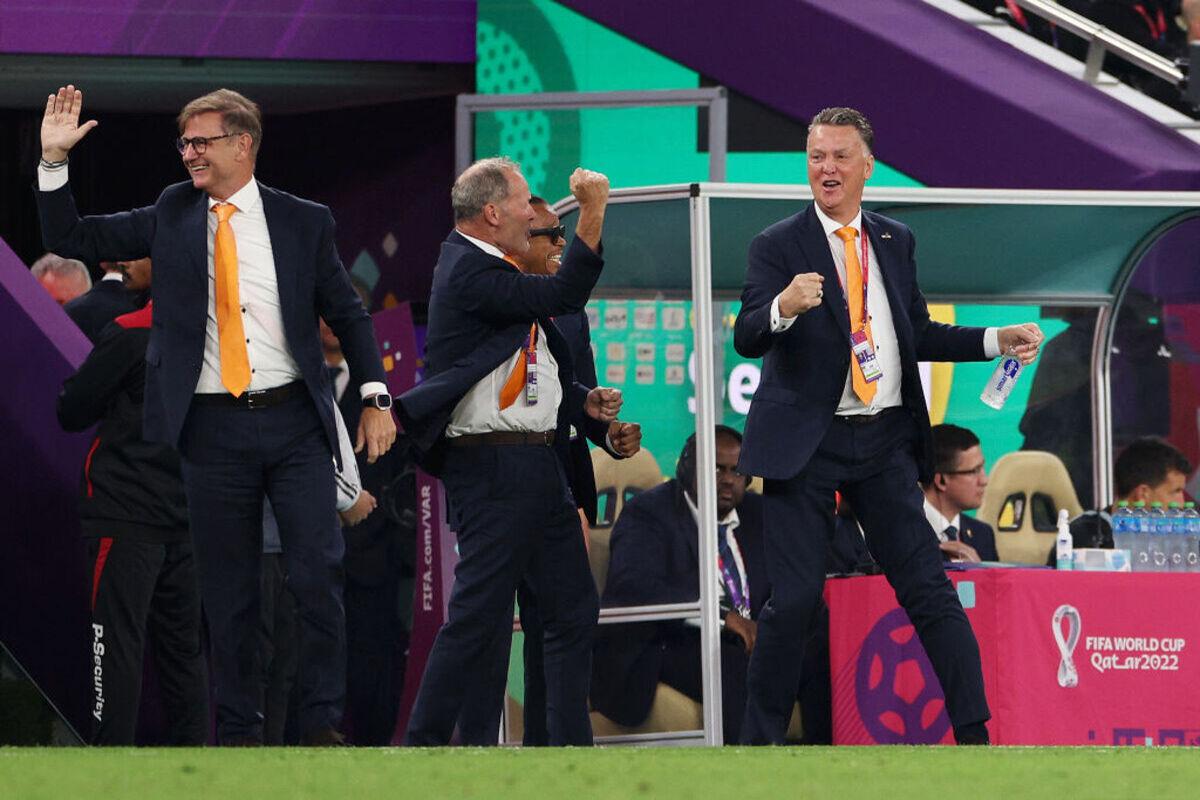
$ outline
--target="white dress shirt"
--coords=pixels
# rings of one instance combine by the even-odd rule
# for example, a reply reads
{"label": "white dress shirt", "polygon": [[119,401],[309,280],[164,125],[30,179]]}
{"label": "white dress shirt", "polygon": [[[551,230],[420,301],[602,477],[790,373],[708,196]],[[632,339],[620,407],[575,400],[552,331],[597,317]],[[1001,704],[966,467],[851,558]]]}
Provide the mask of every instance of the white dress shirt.
{"label": "white dress shirt", "polygon": [[[892,313],[877,258],[869,238],[863,230],[861,209],[848,225],[859,233],[852,243],[861,260],[862,236],[866,239],[868,258],[868,285],[867,306],[876,358],[882,374],[876,383],[876,392],[870,404],[864,404],[854,391],[851,374],[853,366],[847,371],[843,392],[836,413],[840,415],[873,414],[884,409],[901,405],[902,368]],[[814,203],[813,208],[823,228],[835,265],[840,284],[837,291],[830,287],[822,287],[828,298],[823,297],[822,302],[845,302],[846,268],[845,244],[835,232],[845,226],[829,217]],[[770,310],[771,332],[776,333],[785,331],[795,322],[796,317],[784,318],[780,314],[779,296],[775,297]],[[990,327],[985,330],[984,343],[985,356],[993,358],[999,355],[998,330]]]}
{"label": "white dress shirt", "polygon": [[[722,519],[718,520],[718,526],[727,525],[726,534],[735,562],[734,566],[740,582],[744,589],[746,604],[751,602],[749,589],[748,578],[742,553],[734,532],[741,523],[735,507]],[[728,590],[718,564],[715,576],[722,597],[726,598],[732,607],[732,598],[728,597]],[[684,497],[693,518],[699,528],[699,511],[689,494],[685,491]],[[700,626],[700,620],[694,619],[687,621],[696,626]]]}
{"label": "white dress shirt", "polygon": [[[514,403],[503,411],[499,407],[499,398],[501,390],[518,361],[527,357],[523,347],[473,386],[459,402],[453,411],[445,432],[447,437],[494,432],[535,432],[554,431],[557,426],[557,411],[562,398],[562,389],[556,361],[548,346],[545,334],[540,325],[537,329],[536,355],[537,361],[537,402],[533,406],[529,404],[523,387]],[[504,258],[503,252],[494,245],[459,232],[464,238],[483,251],[499,258]]]}
{"label": "white dress shirt", "polygon": [[924,509],[925,515],[939,542],[946,542],[950,540],[945,532],[947,527],[953,525],[958,534],[956,538],[961,540],[962,536],[961,519],[961,514],[956,514],[952,519],[948,519],[925,498],[924,503]]}

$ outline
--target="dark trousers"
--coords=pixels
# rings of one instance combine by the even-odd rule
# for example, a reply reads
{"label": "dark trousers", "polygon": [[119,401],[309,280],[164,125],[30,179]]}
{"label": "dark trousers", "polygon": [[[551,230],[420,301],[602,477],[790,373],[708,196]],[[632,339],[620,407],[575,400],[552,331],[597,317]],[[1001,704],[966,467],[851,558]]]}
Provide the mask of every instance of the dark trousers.
{"label": "dark trousers", "polygon": [[[517,602],[523,635],[522,653],[524,666],[523,747],[550,745],[546,714],[546,686],[543,654],[544,635],[536,598],[536,590],[526,578],[517,589]],[[510,626],[499,629],[491,646],[486,677],[478,682],[478,690],[471,691],[459,718],[459,737],[464,744],[488,745],[496,743],[506,690],[512,639],[512,631]],[[509,619],[515,610],[510,606]]]}
{"label": "dark trousers", "polygon": [[267,745],[281,745],[294,742],[297,737],[287,735],[296,725],[288,725],[291,701],[298,668],[297,617],[295,602],[287,585],[282,553],[264,553],[260,602],[260,645],[263,724],[263,743]]}
{"label": "dark trousers", "polygon": [[133,745],[135,740],[142,681],[144,645],[149,636],[158,671],[162,700],[168,723],[168,742],[173,745],[204,745],[208,736],[208,682],[200,635],[201,613],[191,542],[187,540],[163,544],[128,540],[118,536],[87,539],[87,549],[92,571],[92,662],[91,666],[93,743],[103,745]]}
{"label": "dark trousers", "polygon": [[[660,647],[662,651],[659,682],[667,684],[697,702],[703,703],[703,684],[700,633],[698,628],[682,626],[661,640]],[[733,744],[739,742],[746,703],[746,683],[748,659],[741,637],[723,631],[720,638],[721,668],[721,698],[724,742]]]}
{"label": "dark trousers", "polygon": [[194,403],[184,427],[180,450],[205,611],[210,633],[219,741],[262,740],[261,675],[259,642],[263,496],[268,496],[279,524],[288,586],[296,603],[298,619],[298,730],[301,736],[339,724],[345,695],[345,627],[342,594],[343,540],[335,509],[334,469],[330,447],[312,400],[306,394],[267,408],[250,409]]}
{"label": "dark trousers", "polygon": [[399,609],[400,581],[394,571],[379,585],[360,585],[352,579],[347,581],[345,591],[347,626],[347,711],[350,720],[353,744],[363,746],[386,746],[391,744],[395,731],[406,662],[405,650],[408,638]]}
{"label": "dark trousers", "polygon": [[512,598],[524,575],[535,585],[544,634],[547,735],[551,744],[591,744],[591,731],[587,705],[592,639],[599,605],[582,538],[581,524],[559,460],[551,448],[536,446],[487,446],[449,449],[442,478],[450,501],[450,520],[458,535],[459,556],[447,622],[440,630],[428,660],[406,735],[408,745],[441,745],[449,742],[466,702],[483,682],[493,686],[498,632],[511,624]]}
{"label": "dark trousers", "polygon": [[766,556],[773,594],[759,617],[758,635],[749,670],[748,697],[742,741],[748,744],[782,743],[801,672],[805,637],[819,606],[824,580],[826,551],[834,530],[835,490],[843,490],[858,515],[870,551],[878,561],[913,624],[941,683],[950,720],[956,729],[989,719],[977,642],[954,589],[945,574],[939,550],[924,515],[913,448],[918,426],[906,409],[888,409],[870,424],[854,424],[836,417],[813,457],[799,474],[788,480],[767,480],[764,486]]}

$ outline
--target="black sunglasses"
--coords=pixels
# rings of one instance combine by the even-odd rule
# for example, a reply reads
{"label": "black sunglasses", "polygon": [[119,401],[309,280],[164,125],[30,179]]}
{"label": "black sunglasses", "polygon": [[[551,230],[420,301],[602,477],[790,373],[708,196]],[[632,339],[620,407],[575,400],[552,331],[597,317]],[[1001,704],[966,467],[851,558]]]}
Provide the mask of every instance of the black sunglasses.
{"label": "black sunglasses", "polygon": [[566,228],[562,225],[539,228],[531,228],[529,237],[546,236],[550,237],[552,243],[560,239],[565,241]]}

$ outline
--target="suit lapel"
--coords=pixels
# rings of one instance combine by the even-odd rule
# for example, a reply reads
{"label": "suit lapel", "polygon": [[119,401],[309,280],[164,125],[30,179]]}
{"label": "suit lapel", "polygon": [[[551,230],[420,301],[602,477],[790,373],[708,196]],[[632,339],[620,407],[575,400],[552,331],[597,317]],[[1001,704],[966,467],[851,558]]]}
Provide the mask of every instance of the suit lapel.
{"label": "suit lapel", "polygon": [[849,314],[835,265],[824,230],[811,204],[797,220],[797,236],[801,250],[810,269],[819,273],[824,279],[823,287],[824,297],[821,306],[829,312],[842,333],[849,342]]}
{"label": "suit lapel", "polygon": [[870,240],[890,308],[895,333],[904,353],[912,350],[911,324],[908,315],[908,305],[903,302],[898,292],[898,278],[892,252],[895,240],[890,238],[886,240],[881,239],[879,224],[863,210],[862,215],[862,224]]}
{"label": "suit lapel", "polygon": [[[197,191],[195,201],[186,212],[183,229],[185,241],[183,245],[191,267],[189,275],[190,281],[207,300],[208,292],[208,197],[203,191]],[[207,315],[207,306],[204,306],[204,314]]]}
{"label": "suit lapel", "polygon": [[260,196],[267,225],[276,274],[277,287],[286,333],[288,328],[288,309],[294,309],[298,276],[298,242],[294,236],[289,234],[289,209],[276,192],[263,184],[259,183]]}

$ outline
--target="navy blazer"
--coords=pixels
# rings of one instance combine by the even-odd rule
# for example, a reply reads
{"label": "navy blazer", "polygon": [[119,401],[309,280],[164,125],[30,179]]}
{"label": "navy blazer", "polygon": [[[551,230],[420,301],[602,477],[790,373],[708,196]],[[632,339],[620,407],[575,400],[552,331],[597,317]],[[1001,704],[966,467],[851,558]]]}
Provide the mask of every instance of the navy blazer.
{"label": "navy blazer", "polygon": [[[601,606],[616,607],[697,601],[700,595],[698,527],[677,480],[670,480],[628,500],[615,524],[610,542],[611,560]],[[627,725],[639,725],[648,714],[661,671],[660,639],[682,629],[682,621],[670,621],[600,626],[595,641],[591,698],[594,707],[614,721]],[[737,509],[740,524],[734,533],[742,553],[751,600],[751,617],[756,620],[770,592],[763,545],[763,499],[755,493],[747,493]]]}
{"label": "navy blazer", "polygon": [[983,521],[963,514],[960,518],[960,525],[959,540],[975,549],[982,561],[1000,561],[996,547],[994,531],[990,525]]}
{"label": "navy blazer", "polygon": [[560,270],[555,276],[525,275],[502,259],[485,252],[454,230],[443,244],[433,278],[429,307],[423,381],[397,398],[397,410],[405,430],[412,438],[422,466],[433,475],[440,474],[443,436],[454,408],[471,387],[511,357],[522,345],[535,319],[546,335],[548,347],[556,360],[563,391],[556,428],[559,456],[565,458],[571,414],[583,407],[588,389],[575,382],[570,346],[550,318],[582,310],[603,266],[602,258],[576,237],[564,254]]}
{"label": "navy blazer", "polygon": [[[177,445],[194,394],[204,356],[208,301],[208,196],[187,181],[166,187],[154,205],[105,216],[79,217],[69,185],[50,192],[36,192],[45,244],[50,251],[89,262],[151,258],[153,263],[152,296],[155,311],[147,355],[144,431],[147,440]],[[334,417],[332,393],[319,338],[318,317],[323,318],[337,336],[356,382],[386,380],[371,322],[335,249],[333,216],[327,207],[259,184],[276,270],[277,284],[287,344],[322,420],[333,455],[340,460]]]}
{"label": "navy blazer", "polygon": [[[812,205],[764,230],[751,242],[741,310],[735,324],[735,349],[746,358],[764,357],[761,380],[748,413],[738,470],[770,479],[789,479],[801,471],[816,450],[836,412],[850,367],[849,315],[825,232]],[[908,226],[864,209],[863,225],[874,251],[892,313],[902,368],[901,399],[918,424],[919,440],[914,443],[919,473],[923,481],[932,478],[930,425],[917,362],[985,360],[982,328],[954,326],[932,321],[916,279],[915,240]],[[824,277],[825,299],[821,305],[799,316],[789,329],[777,334],[770,332],[770,306],[795,275],[814,271]]]}
{"label": "navy blazer", "polygon": [[100,280],[89,291],[65,304],[62,308],[94,345],[97,341],[99,336],[107,325],[118,317],[136,310],[138,306],[135,294],[126,289],[122,281]]}
{"label": "navy blazer", "polygon": [[[567,448],[565,466],[570,487],[578,507],[583,510],[590,524],[594,526],[597,512],[597,494],[594,471],[588,446],[589,440],[615,458],[624,458],[607,447],[608,424],[590,417],[580,409],[571,421],[580,435],[570,442]],[[575,378],[581,385],[590,389],[598,386],[594,357],[591,345],[590,328],[586,312],[580,311],[555,317],[554,321],[568,343],[574,365]]]}

